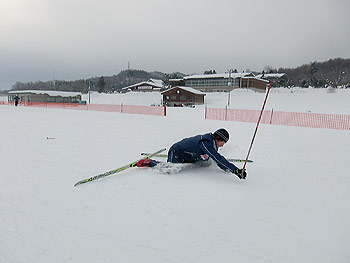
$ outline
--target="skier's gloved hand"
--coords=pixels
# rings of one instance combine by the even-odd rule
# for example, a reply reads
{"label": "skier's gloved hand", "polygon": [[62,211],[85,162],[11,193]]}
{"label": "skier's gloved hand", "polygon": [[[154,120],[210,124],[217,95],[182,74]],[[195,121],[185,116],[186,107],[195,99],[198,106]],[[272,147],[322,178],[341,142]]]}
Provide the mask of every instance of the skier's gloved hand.
{"label": "skier's gloved hand", "polygon": [[246,179],[247,175],[246,171],[244,169],[242,174],[242,169],[236,168],[238,169],[235,169],[233,173],[237,175],[240,179]]}

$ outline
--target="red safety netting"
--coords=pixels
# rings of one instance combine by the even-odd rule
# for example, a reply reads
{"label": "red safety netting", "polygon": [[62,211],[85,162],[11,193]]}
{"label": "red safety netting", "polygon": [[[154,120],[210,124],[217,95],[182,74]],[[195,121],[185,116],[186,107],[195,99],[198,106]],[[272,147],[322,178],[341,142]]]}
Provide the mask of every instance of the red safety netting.
{"label": "red safety netting", "polygon": [[86,107],[85,110],[94,111],[112,112],[117,112],[121,113],[121,105],[102,104],[86,104],[85,107]]}
{"label": "red safety netting", "polygon": [[[115,112],[131,114],[142,114],[146,115],[165,116],[166,112],[165,107],[159,106],[146,106],[128,105],[98,104],[89,104],[67,103],[47,103],[25,102],[20,102],[19,105],[20,106],[51,108],[69,109],[78,110],[96,111],[111,112]],[[0,104],[5,105],[13,105],[13,102],[1,102]]]}
{"label": "red safety netting", "polygon": [[[303,113],[301,112],[286,112],[269,110],[263,112],[261,119],[261,123],[269,124],[293,126],[346,130],[350,130],[350,115],[340,114]],[[147,106],[125,105],[97,104],[58,103],[46,103],[20,102],[19,106],[39,107],[50,108],[72,109],[77,110],[112,112],[126,113],[131,114],[140,114],[160,116],[166,116],[166,108],[158,106]],[[205,119],[247,122],[256,123],[259,117],[260,111],[258,110],[231,109],[219,108],[207,108],[205,114]],[[13,105],[13,102],[0,101],[0,105]]]}
{"label": "red safety netting", "polygon": [[[270,111],[264,111],[261,119],[261,123],[278,125],[297,126],[303,127],[322,128],[345,130],[350,130],[350,115],[338,114],[305,113],[299,112],[287,112],[268,110]],[[232,121],[249,122],[256,123],[259,117],[260,111],[258,110],[230,109],[218,108],[206,108],[205,119],[221,120]]]}
{"label": "red safety netting", "polygon": [[156,115],[157,116],[166,116],[166,114],[165,105],[164,107],[156,106],[144,106],[126,105],[121,105],[121,111],[122,113],[137,114]]}

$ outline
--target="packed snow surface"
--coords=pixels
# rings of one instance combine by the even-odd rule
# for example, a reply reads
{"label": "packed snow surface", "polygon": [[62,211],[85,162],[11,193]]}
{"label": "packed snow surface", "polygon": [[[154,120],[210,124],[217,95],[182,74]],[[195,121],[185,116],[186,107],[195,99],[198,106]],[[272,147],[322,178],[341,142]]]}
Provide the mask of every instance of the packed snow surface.
{"label": "packed snow surface", "polygon": [[[208,132],[224,127],[231,133],[230,141],[220,151],[224,156],[245,159],[255,127],[253,123],[230,122],[205,120],[202,115],[203,108],[172,108],[166,117],[100,112],[6,106],[0,107],[0,165],[1,169],[0,198],[0,262],[34,262],[38,263],[57,262],[135,262],[170,263],[197,262],[268,262],[307,263],[350,262],[350,224],[350,176],[350,131],[266,125],[260,125],[250,157],[254,162],[247,165],[248,178],[244,181],[219,169],[215,164],[205,168],[184,169],[178,173],[167,174],[151,168],[132,168],[100,180],[73,187],[74,182],[117,168],[140,158],[140,153],[156,151],[185,137]],[[342,89],[334,93],[305,90],[293,92],[288,90],[271,93],[267,107],[281,107],[276,110],[349,114],[349,94]],[[116,103],[120,99],[125,104],[140,104],[143,98],[146,106],[158,102],[154,94],[92,94],[93,103]],[[232,96],[232,107],[251,109],[261,108],[265,93],[237,92],[237,100]],[[228,94],[213,94],[206,97],[208,105],[223,104]],[[242,168],[242,163],[235,164]]]}

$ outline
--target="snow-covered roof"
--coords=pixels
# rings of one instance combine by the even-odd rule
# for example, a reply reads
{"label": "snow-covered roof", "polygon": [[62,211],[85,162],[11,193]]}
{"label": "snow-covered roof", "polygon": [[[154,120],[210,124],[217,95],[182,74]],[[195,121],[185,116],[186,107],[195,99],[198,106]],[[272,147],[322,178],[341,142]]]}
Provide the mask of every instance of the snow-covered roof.
{"label": "snow-covered roof", "polygon": [[253,75],[253,73],[250,73],[240,72],[238,73],[234,73],[228,74],[230,73],[212,74],[194,75],[189,76],[185,76],[183,79],[187,80],[190,79],[196,79],[213,78],[230,78],[231,75],[231,78],[238,78],[243,77],[249,75]]}
{"label": "snow-covered roof", "polygon": [[20,90],[18,91],[11,91],[7,93],[12,94],[29,94],[27,93],[34,94],[46,94],[50,96],[70,97],[80,96],[83,94],[79,92],[72,92],[54,91],[36,90]]}
{"label": "snow-covered roof", "polygon": [[194,94],[201,95],[206,95],[205,93],[199,90],[194,89],[194,88],[182,86],[177,86],[173,87],[162,92],[161,94],[162,94],[171,90],[178,88],[185,90]]}
{"label": "snow-covered roof", "polygon": [[154,79],[150,78],[149,80],[134,84],[127,87],[122,88],[124,89],[128,89],[134,87],[136,87],[142,85],[150,85],[155,87],[162,88],[163,86],[163,82],[162,80]]}
{"label": "snow-covered roof", "polygon": [[151,78],[147,81],[150,82],[152,82],[156,85],[162,87],[163,85],[163,80],[155,79]]}
{"label": "snow-covered roof", "polygon": [[169,79],[169,81],[180,81],[184,79],[182,78],[177,78],[173,79]]}
{"label": "snow-covered roof", "polygon": [[270,73],[266,74],[259,74],[255,77],[260,78],[264,77],[267,78],[279,78],[284,76],[286,74],[284,73]]}
{"label": "snow-covered roof", "polygon": [[252,77],[246,76],[248,77],[242,77],[242,79],[256,79],[256,80],[264,82],[269,83],[269,81],[265,79],[256,77]]}

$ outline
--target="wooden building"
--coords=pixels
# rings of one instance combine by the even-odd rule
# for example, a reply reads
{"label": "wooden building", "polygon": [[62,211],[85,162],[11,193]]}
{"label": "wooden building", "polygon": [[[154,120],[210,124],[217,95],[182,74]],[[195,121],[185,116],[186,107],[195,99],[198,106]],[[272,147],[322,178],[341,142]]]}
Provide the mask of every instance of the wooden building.
{"label": "wooden building", "polygon": [[204,98],[206,94],[198,90],[188,87],[175,86],[161,93],[163,97],[163,104],[167,106],[184,106],[200,104],[204,104]]}
{"label": "wooden building", "polygon": [[240,79],[240,88],[246,88],[254,90],[258,92],[265,92],[267,87],[268,87],[269,81],[264,79],[260,79],[255,77],[244,77]]}
{"label": "wooden building", "polygon": [[14,97],[17,95],[20,99],[20,102],[47,103],[82,103],[81,99],[82,95],[80,92],[69,92],[55,91],[33,90],[21,90],[19,91],[10,91],[8,94],[8,101],[14,101]]}

